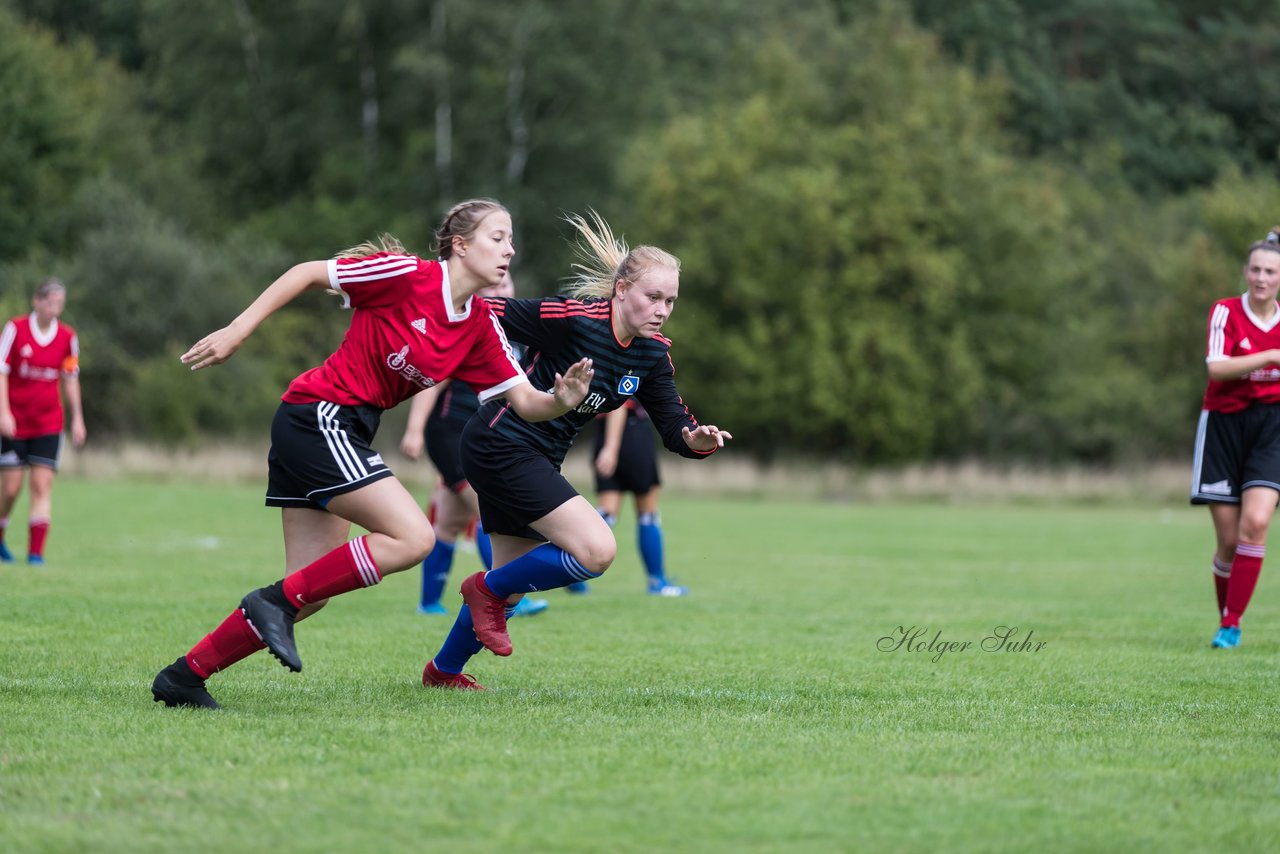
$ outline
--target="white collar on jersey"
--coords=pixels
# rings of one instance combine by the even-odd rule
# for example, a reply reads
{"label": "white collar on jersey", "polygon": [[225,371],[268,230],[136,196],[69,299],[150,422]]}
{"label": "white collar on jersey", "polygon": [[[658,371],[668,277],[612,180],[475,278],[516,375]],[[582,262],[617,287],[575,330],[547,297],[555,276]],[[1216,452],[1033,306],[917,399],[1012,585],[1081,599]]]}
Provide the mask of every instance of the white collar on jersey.
{"label": "white collar on jersey", "polygon": [[442,272],[442,294],[445,304],[447,320],[451,322],[459,322],[469,317],[475,295],[469,297],[461,313],[455,313],[448,267],[447,262],[443,259],[438,259]]}
{"label": "white collar on jersey", "polygon": [[1246,315],[1255,326],[1265,332],[1270,332],[1280,321],[1280,303],[1276,303],[1276,311],[1273,312],[1269,321],[1264,321],[1257,317],[1252,310],[1249,301],[1247,291],[1241,298],[1243,309]]}
{"label": "white collar on jersey", "polygon": [[42,347],[48,346],[54,339],[58,330],[58,322],[57,318],[53,318],[47,331],[42,331],[37,320],[36,312],[33,311],[29,316],[29,323],[32,336],[38,345]]}

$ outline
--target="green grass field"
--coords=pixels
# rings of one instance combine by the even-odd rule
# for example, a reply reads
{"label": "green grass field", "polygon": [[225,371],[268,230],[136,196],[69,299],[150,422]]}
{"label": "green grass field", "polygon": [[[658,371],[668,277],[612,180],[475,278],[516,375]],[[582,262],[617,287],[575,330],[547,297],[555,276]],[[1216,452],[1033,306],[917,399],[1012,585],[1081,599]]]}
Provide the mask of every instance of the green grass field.
{"label": "green grass field", "polygon": [[[1259,851],[1280,840],[1280,714],[1276,678],[1280,649],[1280,593],[1265,571],[1237,652],[1207,649],[1214,625],[1208,514],[1182,506],[860,506],[669,498],[663,509],[673,573],[694,590],[684,601],[645,597],[630,518],[619,525],[620,558],[586,598],[552,591],[550,612],[511,624],[516,654],[505,661],[484,653],[469,669],[492,690],[482,693],[423,690],[417,678],[450,622],[416,615],[416,571],[342,598],[297,631],[306,671],[294,676],[261,653],[209,681],[223,711],[169,710],[151,701],[149,680],[225,616],[246,591],[280,576],[279,513],[260,506],[260,489],[74,481],[60,481],[46,569],[0,566],[0,848],[7,851],[350,850],[740,851],[967,850]],[[943,653],[890,648],[899,626],[970,647]],[[1041,649],[983,651],[980,643],[1002,625]],[[25,546],[25,500],[11,544]],[[460,552],[454,582],[477,564]]]}

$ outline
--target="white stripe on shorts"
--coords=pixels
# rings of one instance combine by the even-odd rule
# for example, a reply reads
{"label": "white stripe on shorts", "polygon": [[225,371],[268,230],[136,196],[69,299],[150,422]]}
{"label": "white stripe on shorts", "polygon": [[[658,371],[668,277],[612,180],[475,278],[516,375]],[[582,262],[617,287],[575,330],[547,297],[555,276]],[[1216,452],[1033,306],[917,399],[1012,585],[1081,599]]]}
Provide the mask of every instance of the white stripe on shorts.
{"label": "white stripe on shorts", "polygon": [[348,483],[357,481],[367,476],[368,472],[359,456],[352,446],[349,438],[336,417],[339,405],[321,401],[317,406],[318,420],[318,428],[326,440],[334,460]]}

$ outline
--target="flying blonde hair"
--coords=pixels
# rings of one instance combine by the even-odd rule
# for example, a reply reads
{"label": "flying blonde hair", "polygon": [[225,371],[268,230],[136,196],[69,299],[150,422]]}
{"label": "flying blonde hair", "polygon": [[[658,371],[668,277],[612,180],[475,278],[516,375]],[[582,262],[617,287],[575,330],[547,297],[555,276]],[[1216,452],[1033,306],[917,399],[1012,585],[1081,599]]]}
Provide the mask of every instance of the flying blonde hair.
{"label": "flying blonde hair", "polygon": [[655,246],[645,245],[630,249],[623,240],[615,236],[607,222],[594,210],[588,209],[588,218],[577,214],[570,214],[563,217],[579,234],[574,246],[578,261],[571,265],[572,273],[564,289],[565,294],[576,299],[613,297],[619,280],[632,285],[653,267],[665,267],[679,273],[681,264],[677,257]]}

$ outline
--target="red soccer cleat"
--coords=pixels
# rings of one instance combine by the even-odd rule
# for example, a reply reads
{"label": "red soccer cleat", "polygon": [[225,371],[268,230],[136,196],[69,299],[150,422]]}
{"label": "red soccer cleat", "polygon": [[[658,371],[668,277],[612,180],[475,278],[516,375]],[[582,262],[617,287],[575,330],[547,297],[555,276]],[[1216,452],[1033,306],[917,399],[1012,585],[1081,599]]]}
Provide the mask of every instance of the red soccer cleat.
{"label": "red soccer cleat", "polygon": [[423,685],[427,687],[452,688],[451,689],[485,691],[484,687],[477,682],[475,678],[466,673],[451,674],[440,671],[435,665],[433,660],[429,660],[424,669],[422,677]]}
{"label": "red soccer cleat", "polygon": [[462,582],[460,591],[465,604],[470,608],[475,634],[484,646],[496,655],[503,656],[511,655],[513,648],[508,632],[505,612],[506,604],[505,600],[494,596],[483,583],[484,572],[477,572]]}

